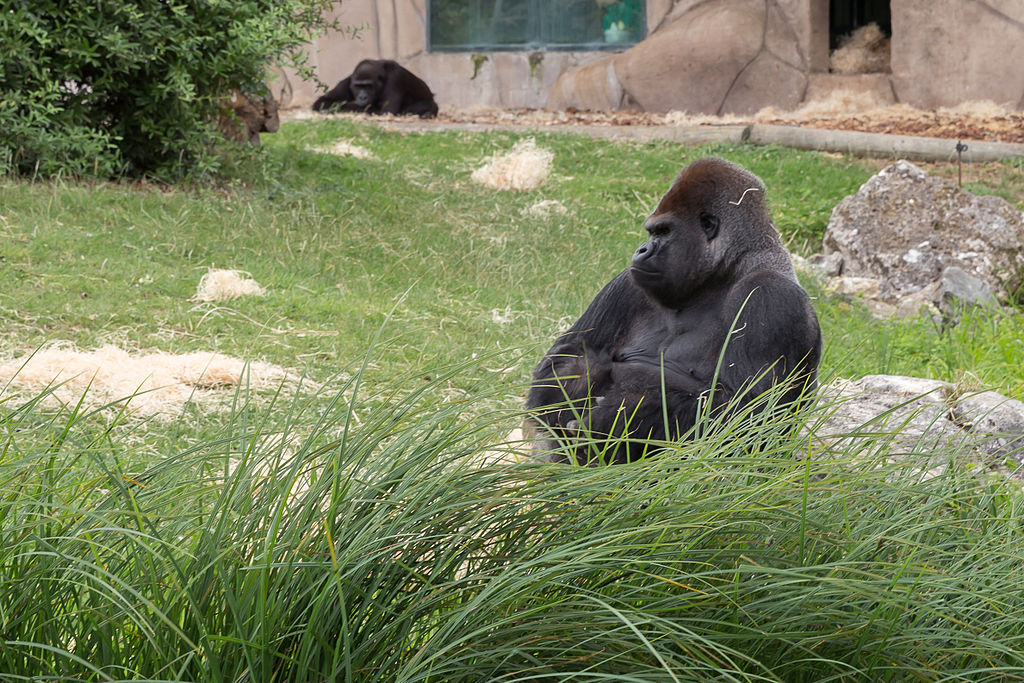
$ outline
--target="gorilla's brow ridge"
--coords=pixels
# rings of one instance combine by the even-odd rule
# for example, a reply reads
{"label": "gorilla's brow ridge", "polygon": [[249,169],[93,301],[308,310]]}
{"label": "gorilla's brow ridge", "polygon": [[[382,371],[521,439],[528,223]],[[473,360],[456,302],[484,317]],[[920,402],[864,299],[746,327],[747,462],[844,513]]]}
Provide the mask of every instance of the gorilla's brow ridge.
{"label": "gorilla's brow ridge", "polygon": [[741,204],[747,193],[754,191],[760,191],[760,188],[752,187],[745,190],[738,201],[732,202],[734,201],[729,201],[730,204],[738,206]]}

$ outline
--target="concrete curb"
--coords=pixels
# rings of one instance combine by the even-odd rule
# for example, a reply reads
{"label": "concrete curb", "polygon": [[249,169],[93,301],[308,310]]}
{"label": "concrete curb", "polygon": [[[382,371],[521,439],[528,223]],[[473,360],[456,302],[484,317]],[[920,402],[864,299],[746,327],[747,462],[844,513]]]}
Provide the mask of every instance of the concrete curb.
{"label": "concrete curb", "polygon": [[[955,161],[957,140],[950,139],[870,133],[766,124],[731,125],[653,126],[649,125],[617,126],[573,124],[535,125],[488,123],[448,123],[415,120],[410,122],[382,121],[378,125],[391,130],[410,132],[455,131],[475,132],[496,131],[573,133],[597,138],[642,141],[665,140],[682,144],[740,143],[747,142],[759,145],[778,145],[798,149],[849,154],[859,156],[926,161]],[[1024,156],[1024,144],[968,140],[961,159],[965,162],[983,162]]]}
{"label": "concrete curb", "polygon": [[[956,161],[958,140],[941,138],[909,136],[809,128],[764,124],[753,124],[750,128],[748,141],[761,145],[774,144],[799,149],[838,152],[862,156],[905,159],[913,161]],[[968,140],[964,144],[968,145],[961,158],[965,162],[982,162],[1024,156],[1024,145],[1018,144]]]}

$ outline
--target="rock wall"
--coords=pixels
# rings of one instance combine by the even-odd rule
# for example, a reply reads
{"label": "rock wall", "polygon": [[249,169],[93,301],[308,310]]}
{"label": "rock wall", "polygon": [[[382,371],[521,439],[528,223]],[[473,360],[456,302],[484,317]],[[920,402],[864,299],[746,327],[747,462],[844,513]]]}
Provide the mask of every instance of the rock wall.
{"label": "rock wall", "polygon": [[[685,108],[693,101],[704,107],[693,111],[755,111],[765,104],[796,105],[806,89],[810,24],[808,4],[821,0],[646,0],[647,40],[622,53],[582,51],[459,53],[428,53],[426,48],[427,18],[426,0],[370,0],[340,3],[332,16],[348,27],[360,29],[355,37],[351,32],[332,33],[314,40],[307,56],[319,79],[330,87],[349,74],[361,58],[394,58],[429,83],[440,106],[575,107],[591,109],[637,108],[658,111]],[[300,80],[293,70],[286,69],[284,78],[292,90],[292,106],[308,107],[318,94],[316,83]],[[708,94],[693,83],[715,83]],[[563,74],[577,74],[565,80]],[[693,52],[703,50],[696,59]]]}
{"label": "rock wall", "polygon": [[893,38],[891,46],[891,60],[894,87],[898,100],[923,109],[955,105],[963,101],[988,100],[1017,109],[1024,109],[1024,3],[1020,0],[891,0]]}
{"label": "rock wall", "polygon": [[[426,0],[362,0],[341,3],[331,16],[356,32],[333,32],[314,40],[308,53],[308,61],[314,68],[318,78],[330,87],[350,74],[359,61],[366,58],[395,59],[425,80],[431,88],[440,107],[493,106],[543,108],[559,76],[609,53],[588,51],[498,52],[476,54],[469,52],[426,52],[427,16]],[[292,106],[308,108],[319,94],[316,83],[299,79],[293,69],[285,69],[285,77],[292,90]],[[673,7],[673,0],[647,0],[647,23],[649,32],[664,21]],[[617,108],[617,101],[605,106],[599,108]]]}
{"label": "rock wall", "polygon": [[[591,65],[564,73],[555,84],[547,104],[550,109],[570,107],[590,108],[594,102],[619,101],[620,105],[647,111],[682,111],[707,114],[751,114],[768,105],[793,110],[803,99],[808,80],[809,63],[794,20],[773,0],[688,0],[679,3],[663,25],[640,43],[622,53],[600,57]],[[594,78],[599,71],[605,78]]]}
{"label": "rock wall", "polygon": [[[429,83],[441,107],[489,106],[600,109],[630,108],[651,111],[684,110],[694,114],[752,113],[767,105],[789,110],[843,81],[829,77],[828,0],[646,0],[647,39],[625,51],[446,53],[427,53],[427,0],[364,0],[340,3],[333,14],[346,26],[360,29],[355,37],[349,31],[323,36],[314,41],[307,55],[320,80],[330,87],[349,74],[361,58],[394,58]],[[1024,0],[892,0],[891,73],[871,74],[871,81],[857,80],[859,88],[867,83],[883,97],[926,109],[985,99],[1024,110]],[[309,106],[318,94],[316,83],[299,80],[291,70],[284,77],[292,92],[292,106]],[[278,82],[274,90],[286,90],[285,84]]]}

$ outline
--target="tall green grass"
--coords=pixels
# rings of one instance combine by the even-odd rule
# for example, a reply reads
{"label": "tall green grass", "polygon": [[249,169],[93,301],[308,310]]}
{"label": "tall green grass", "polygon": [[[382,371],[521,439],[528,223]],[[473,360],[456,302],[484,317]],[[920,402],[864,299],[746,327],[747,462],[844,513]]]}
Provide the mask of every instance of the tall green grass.
{"label": "tall green grass", "polygon": [[869,436],[839,451],[808,450],[807,432],[715,426],[657,456],[632,465],[591,468],[482,458],[503,440],[509,414],[474,415],[463,401],[437,405],[424,392],[370,404],[361,418],[358,376],[326,402],[287,397],[262,407],[241,399],[220,435],[134,471],[119,466],[127,443],[113,437],[102,412],[49,414],[33,404],[0,412],[3,446],[0,473],[0,670],[7,680],[373,681],[596,680],[645,681],[1007,680],[1024,676],[1024,592],[1020,591],[1022,499],[1016,484],[962,465],[961,454],[912,449],[895,459],[890,435]]}

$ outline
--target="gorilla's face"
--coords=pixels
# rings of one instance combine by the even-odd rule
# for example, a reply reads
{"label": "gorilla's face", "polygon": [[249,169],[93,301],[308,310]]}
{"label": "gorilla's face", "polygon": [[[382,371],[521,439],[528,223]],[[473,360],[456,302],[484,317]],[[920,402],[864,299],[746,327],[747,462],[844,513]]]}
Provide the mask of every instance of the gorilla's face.
{"label": "gorilla's face", "polygon": [[357,107],[366,108],[376,102],[377,95],[383,88],[386,80],[384,71],[377,63],[363,62],[357,66],[351,77],[351,88]]}
{"label": "gorilla's face", "polygon": [[717,237],[719,221],[715,215],[704,211],[689,211],[653,215],[645,224],[649,239],[637,249],[633,256],[630,271],[635,282],[657,302],[668,308],[678,308],[679,302],[688,298],[692,292],[703,285],[715,267],[715,259],[709,243]]}
{"label": "gorilla's face", "polygon": [[713,201],[707,195],[712,188],[701,182],[685,182],[680,177],[644,225],[649,238],[633,255],[630,271],[635,282],[654,300],[667,308],[675,309],[696,290],[704,285],[710,276],[719,268],[721,251],[718,244],[721,220]]}
{"label": "gorilla's face", "polygon": [[760,233],[772,226],[763,203],[763,185],[757,177],[742,168],[720,159],[703,159],[692,164],[679,175],[644,225],[649,238],[634,254],[630,269],[634,281],[656,302],[675,311],[698,290],[711,286],[714,281],[732,282],[732,268],[748,251],[764,248],[765,238]]}

